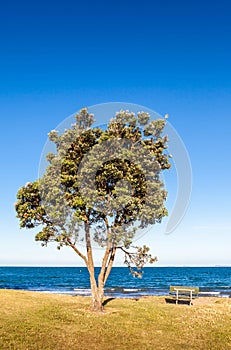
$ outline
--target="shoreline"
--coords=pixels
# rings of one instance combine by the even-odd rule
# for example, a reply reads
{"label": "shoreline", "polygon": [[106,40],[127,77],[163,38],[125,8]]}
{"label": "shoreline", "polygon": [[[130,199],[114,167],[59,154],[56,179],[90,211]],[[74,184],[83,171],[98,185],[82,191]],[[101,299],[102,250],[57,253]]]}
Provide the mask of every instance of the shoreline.
{"label": "shoreline", "polygon": [[[84,304],[91,301],[91,295],[73,295],[61,293],[62,294],[56,293],[52,293],[41,291],[20,290],[16,289],[0,289],[0,296],[5,294],[6,295],[22,295],[34,297],[33,298],[37,296],[49,299],[53,299],[64,300],[64,299],[75,300],[76,299],[83,302]],[[124,302],[135,301],[148,301],[166,303],[166,305],[172,305],[170,304],[176,305],[174,302],[170,303],[167,302],[168,298],[170,298],[170,295],[143,295],[138,297],[136,296],[118,297],[114,297],[110,295],[104,295],[104,301],[108,300],[112,300]],[[193,305],[199,305],[214,304],[218,303],[223,304],[231,304],[231,298],[227,298],[214,296],[199,296],[193,299]]]}
{"label": "shoreline", "polygon": [[[116,287],[114,288],[105,288],[105,298],[128,299],[134,298],[153,297],[166,297],[171,296],[167,290],[159,292],[155,290],[151,292],[146,292],[142,289],[138,288],[130,288]],[[69,290],[58,290],[38,289],[16,288],[18,289],[12,288],[0,288],[0,292],[2,290],[27,291],[25,292],[40,293],[54,295],[80,296],[85,297],[91,297],[91,292],[90,288],[76,288]],[[204,298],[208,297],[220,299],[231,299],[231,293],[223,293],[220,291],[200,291],[197,298]]]}

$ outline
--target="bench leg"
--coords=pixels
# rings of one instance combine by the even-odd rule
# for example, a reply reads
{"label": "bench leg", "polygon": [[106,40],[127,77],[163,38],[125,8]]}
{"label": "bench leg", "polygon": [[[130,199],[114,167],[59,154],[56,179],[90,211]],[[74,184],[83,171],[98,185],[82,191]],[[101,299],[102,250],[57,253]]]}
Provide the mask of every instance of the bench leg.
{"label": "bench leg", "polygon": [[192,304],[192,291],[190,291],[190,307]]}

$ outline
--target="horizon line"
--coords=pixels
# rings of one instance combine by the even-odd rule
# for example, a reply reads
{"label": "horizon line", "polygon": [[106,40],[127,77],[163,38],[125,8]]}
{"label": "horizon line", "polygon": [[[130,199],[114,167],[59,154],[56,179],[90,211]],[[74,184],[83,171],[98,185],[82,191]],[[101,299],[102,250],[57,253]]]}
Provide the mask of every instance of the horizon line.
{"label": "horizon line", "polygon": [[[66,268],[70,267],[77,268],[87,268],[86,266],[82,265],[0,265],[0,269],[2,267],[40,267],[48,268],[52,267],[57,268]],[[215,265],[164,265],[154,266],[148,265],[150,266],[145,266],[142,268],[157,268],[180,267],[184,268],[185,267],[231,267],[231,263],[230,265],[225,265],[217,264]],[[114,265],[113,267],[127,268],[127,266],[121,265]],[[94,266],[97,268],[101,268],[101,266],[99,265]]]}

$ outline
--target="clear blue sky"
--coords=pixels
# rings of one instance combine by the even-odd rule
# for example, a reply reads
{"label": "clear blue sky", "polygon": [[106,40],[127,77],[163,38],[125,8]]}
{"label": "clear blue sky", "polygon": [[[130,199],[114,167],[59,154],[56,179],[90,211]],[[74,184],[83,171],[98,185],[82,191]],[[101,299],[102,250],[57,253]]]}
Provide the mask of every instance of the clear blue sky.
{"label": "clear blue sky", "polygon": [[80,260],[68,249],[58,252],[54,246],[43,248],[34,241],[34,232],[19,229],[13,205],[18,187],[37,178],[40,155],[48,133],[65,118],[82,107],[110,101],[124,101],[143,105],[162,114],[169,113],[169,119],[184,141],[191,159],[193,175],[193,190],[189,208],[182,222],[171,235],[164,235],[161,228],[154,229],[142,238],[141,243],[148,243],[159,259],[158,265],[231,265],[231,219],[230,210],[231,136],[231,24],[230,20],[231,4],[229,0],[201,1],[106,1],[15,1],[1,2],[0,15],[0,108],[1,122],[0,153],[1,164],[0,199],[0,265],[80,265]]}

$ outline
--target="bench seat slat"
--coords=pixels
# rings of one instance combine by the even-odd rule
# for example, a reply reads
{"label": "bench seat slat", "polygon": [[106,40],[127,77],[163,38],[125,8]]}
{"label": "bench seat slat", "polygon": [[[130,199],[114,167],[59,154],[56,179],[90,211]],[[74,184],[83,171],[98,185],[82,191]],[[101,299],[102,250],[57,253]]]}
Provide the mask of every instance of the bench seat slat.
{"label": "bench seat slat", "polygon": [[170,286],[170,293],[169,293],[176,302],[177,304],[179,300],[188,300],[190,301],[190,305],[192,304],[192,300],[196,298],[198,295],[199,291],[199,287],[181,286]]}

